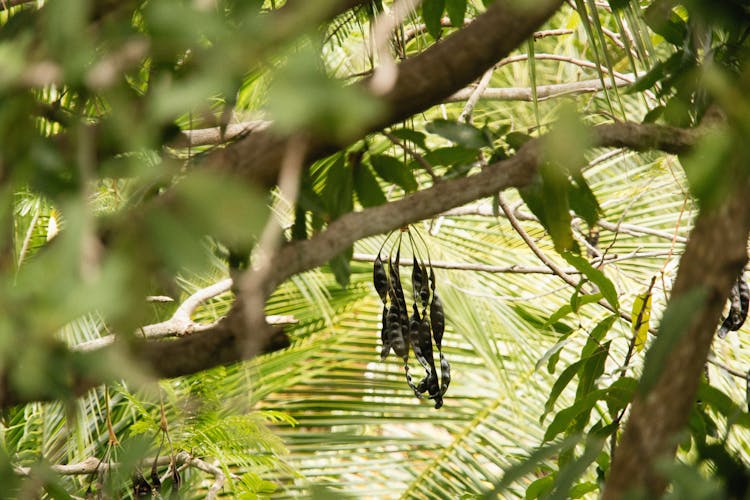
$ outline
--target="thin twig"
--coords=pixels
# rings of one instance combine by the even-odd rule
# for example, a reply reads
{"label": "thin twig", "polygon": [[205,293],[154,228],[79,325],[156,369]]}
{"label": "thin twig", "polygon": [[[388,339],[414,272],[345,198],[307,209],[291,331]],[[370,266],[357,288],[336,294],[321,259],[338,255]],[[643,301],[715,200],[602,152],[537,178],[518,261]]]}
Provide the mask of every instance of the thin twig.
{"label": "thin twig", "polygon": [[[611,80],[605,80],[603,85],[600,79],[589,79],[575,82],[543,85],[537,86],[537,100],[548,100],[553,98],[601,91],[605,88],[613,88]],[[503,87],[499,88],[491,87],[485,89],[480,96],[480,100],[505,101],[524,101],[528,102],[533,100],[533,90],[529,87]],[[447,98],[444,102],[458,102],[466,100],[471,97],[474,89],[470,87],[466,87]],[[634,81],[629,78],[633,74],[625,74],[623,78],[617,77],[617,86],[622,87],[630,85]]]}
{"label": "thin twig", "polygon": [[494,70],[491,68],[484,73],[479,82],[467,101],[457,121],[471,123],[474,108],[485,90],[489,84]]}
{"label": "thin twig", "polygon": [[[502,198],[502,196],[498,196],[498,202],[499,206],[509,220],[510,224],[536,256],[559,277],[568,284],[574,287],[578,286],[577,281],[546,256],[522,227],[510,208]],[[631,321],[631,317],[626,312],[617,310],[604,299],[600,299],[597,303],[606,309],[616,314],[628,322]]]}
{"label": "thin twig", "polygon": [[[523,266],[519,265],[501,266],[471,263],[440,261],[432,261],[433,268],[456,270],[474,271],[492,273],[527,274],[553,274],[552,270],[545,266]],[[378,256],[374,255],[359,253],[354,253],[352,257],[352,261],[365,262],[374,262]],[[414,262],[403,255],[398,264],[404,267],[412,267]],[[567,274],[579,274],[578,270],[572,268],[564,270]]]}
{"label": "thin twig", "polygon": [[556,275],[572,286],[578,286],[577,281],[546,256],[522,227],[510,208],[505,201],[502,196],[498,195],[498,204],[513,228],[537,257]]}
{"label": "thin twig", "polygon": [[713,353],[709,353],[707,361],[720,369],[725,372],[733,376],[747,380],[747,372],[740,371],[736,369],[727,366],[720,362]]}
{"label": "thin twig", "polygon": [[[623,223],[617,224],[601,219],[596,222],[602,228],[614,232],[618,232],[635,236],[646,235],[650,235],[669,240],[675,239],[677,243],[686,243],[688,238],[681,236],[677,236],[673,233],[638,225]],[[474,215],[486,217],[495,217],[492,208],[486,205],[469,205],[444,212],[441,216],[461,216]],[[538,221],[538,219],[530,213],[515,211],[515,215],[519,220]]]}

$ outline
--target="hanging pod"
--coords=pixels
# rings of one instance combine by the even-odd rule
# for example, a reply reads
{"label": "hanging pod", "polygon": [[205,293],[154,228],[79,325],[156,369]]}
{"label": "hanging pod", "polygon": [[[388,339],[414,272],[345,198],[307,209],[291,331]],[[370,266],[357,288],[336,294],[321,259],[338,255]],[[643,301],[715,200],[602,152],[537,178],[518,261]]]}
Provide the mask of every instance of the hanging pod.
{"label": "hanging pod", "polygon": [[388,279],[380,253],[378,255],[374,263],[373,272],[373,282],[376,290],[384,305],[386,304],[388,287]]}
{"label": "hanging pod", "polygon": [[[426,397],[434,401],[435,408],[440,408],[443,404],[443,397],[451,381],[450,366],[442,350],[442,341],[445,328],[445,317],[442,303],[436,292],[436,282],[435,275],[429,255],[428,245],[419,233],[412,228],[403,228],[390,251],[386,254],[388,269],[382,256],[382,250],[393,233],[387,236],[374,262],[373,271],[373,284],[383,304],[381,338],[382,345],[381,360],[385,360],[391,350],[403,360],[406,380],[408,385],[419,399]],[[407,233],[412,253],[412,266],[411,281],[412,315],[409,314],[400,274],[400,262],[402,235]],[[425,377],[415,385],[409,371],[409,352],[425,370]],[[412,235],[412,230],[417,235],[428,260],[422,259],[420,249]],[[435,357],[436,350],[439,358],[440,376],[438,376]]]}
{"label": "hanging pod", "polygon": [[718,333],[718,338],[724,338],[729,331],[736,331],[740,329],[747,318],[750,299],[750,290],[747,283],[744,279],[744,272],[741,272],[737,278],[730,292],[729,298],[730,304],[730,309],[728,315],[723,321]]}

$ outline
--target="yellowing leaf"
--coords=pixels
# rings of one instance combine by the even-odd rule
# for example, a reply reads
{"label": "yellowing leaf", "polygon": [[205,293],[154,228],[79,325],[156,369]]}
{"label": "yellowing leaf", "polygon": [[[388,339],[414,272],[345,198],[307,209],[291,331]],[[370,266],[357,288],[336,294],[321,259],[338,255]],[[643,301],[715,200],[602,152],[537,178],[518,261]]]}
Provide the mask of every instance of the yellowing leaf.
{"label": "yellowing leaf", "polygon": [[644,348],[649,328],[649,324],[652,301],[652,295],[650,286],[647,292],[636,296],[633,305],[631,320],[631,328],[635,338],[635,349],[639,352]]}

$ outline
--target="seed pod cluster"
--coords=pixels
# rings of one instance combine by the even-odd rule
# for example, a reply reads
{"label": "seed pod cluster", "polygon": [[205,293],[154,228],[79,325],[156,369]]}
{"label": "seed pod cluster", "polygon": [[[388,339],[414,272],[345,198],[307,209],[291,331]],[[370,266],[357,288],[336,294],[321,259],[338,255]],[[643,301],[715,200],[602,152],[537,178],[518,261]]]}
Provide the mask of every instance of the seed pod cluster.
{"label": "seed pod cluster", "polygon": [[[382,345],[381,360],[385,360],[391,351],[403,360],[406,379],[409,386],[420,400],[425,397],[434,400],[435,408],[441,408],[444,396],[450,383],[450,366],[442,351],[442,342],[445,326],[445,318],[442,304],[436,292],[434,271],[428,257],[428,264],[420,260],[410,229],[406,228],[399,234],[396,245],[395,260],[389,254],[384,262],[380,251],[373,266],[373,280],[374,286],[383,304],[381,338]],[[407,306],[399,269],[401,250],[401,241],[403,232],[407,232],[413,254],[411,281],[412,296],[411,315]],[[415,384],[409,371],[409,356],[411,352],[427,374],[422,380]],[[439,377],[435,362],[435,351],[437,351],[440,368]]]}
{"label": "seed pod cluster", "polygon": [[750,303],[750,290],[747,283],[744,279],[744,273],[741,272],[730,292],[729,298],[730,304],[730,309],[728,315],[723,321],[718,333],[718,338],[724,338],[729,331],[736,331],[740,329],[746,320],[748,313],[748,307]]}

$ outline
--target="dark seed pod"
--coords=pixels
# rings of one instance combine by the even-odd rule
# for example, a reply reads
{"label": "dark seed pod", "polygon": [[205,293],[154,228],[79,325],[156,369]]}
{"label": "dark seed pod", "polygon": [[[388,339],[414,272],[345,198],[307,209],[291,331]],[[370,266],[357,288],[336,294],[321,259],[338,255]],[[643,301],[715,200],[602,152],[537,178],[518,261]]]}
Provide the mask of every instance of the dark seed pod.
{"label": "dark seed pod", "polygon": [[388,355],[391,349],[390,340],[389,342],[387,331],[387,313],[388,309],[384,304],[382,314],[381,341],[382,343],[381,360],[384,360]]}
{"label": "dark seed pod", "polygon": [[441,301],[437,293],[433,293],[433,297],[430,306],[430,319],[436,347],[440,351],[445,327],[445,320],[443,308]]}
{"label": "dark seed pod", "polygon": [[392,303],[387,314],[387,333],[389,344],[397,356],[401,357],[404,361],[408,360],[409,347],[404,337],[401,322],[401,312],[398,307],[397,303]]}
{"label": "dark seed pod", "polygon": [[[428,360],[422,348],[424,344],[421,335],[421,329],[422,321],[415,303],[413,306],[413,313],[410,319],[409,330],[409,339],[415,357],[425,370],[426,373],[425,380],[432,376],[432,369]],[[425,392],[424,387],[419,393]],[[418,394],[418,398],[422,396]]]}
{"label": "dark seed pod", "polygon": [[132,477],[133,489],[133,496],[136,498],[143,498],[152,496],[152,488],[144,477],[139,471]]}
{"label": "dark seed pod", "polygon": [[406,308],[405,296],[402,287],[399,270],[400,254],[400,248],[397,253],[394,265],[389,262],[391,282],[391,286],[395,293],[397,299],[404,312],[404,317],[408,320],[408,312]]}
{"label": "dark seed pod", "polygon": [[170,497],[173,500],[179,499],[180,497],[179,491],[182,483],[182,479],[179,471],[175,465],[173,465],[171,477],[172,477],[172,487]]}
{"label": "dark seed pod", "polygon": [[151,479],[153,490],[156,493],[160,492],[161,488],[161,481],[158,473],[156,469],[152,469],[151,474]]}
{"label": "dark seed pod", "polygon": [[431,332],[430,331],[430,322],[425,318],[423,318],[419,326],[419,344],[423,355],[429,367],[429,372],[426,378],[426,390],[429,394],[429,399],[434,399],[440,394],[440,390],[437,378],[433,352]]}
{"label": "dark seed pod", "polygon": [[746,320],[748,312],[748,305],[750,298],[750,290],[741,273],[730,292],[729,301],[730,299],[730,309],[719,330],[718,335],[719,338],[724,338],[729,331],[736,331],[740,329]]}
{"label": "dark seed pod", "polygon": [[[419,325],[420,321],[418,311],[415,310],[409,321],[408,340],[411,347],[417,360],[421,363],[421,359],[422,357],[419,342]],[[415,396],[421,399],[423,391],[419,391],[417,386],[415,385],[409,372],[408,365],[405,363],[404,367],[407,381],[407,383],[414,392]]]}
{"label": "dark seed pod", "polygon": [[441,376],[441,390],[440,392],[443,396],[447,391],[451,381],[450,370],[450,366],[446,358],[440,352]]}
{"label": "dark seed pod", "polygon": [[400,249],[396,253],[395,264],[391,261],[389,256],[389,272],[390,276],[391,286],[395,288],[400,288],[401,284],[399,271],[400,257]]}
{"label": "dark seed pod", "polygon": [[434,399],[434,408],[436,409],[440,409],[443,405],[443,399],[441,394],[438,394]]}
{"label": "dark seed pod", "polygon": [[427,278],[427,269],[424,263],[421,267],[421,274],[425,277],[422,282],[419,291],[419,293],[423,310],[426,309],[430,299],[430,289],[429,282]]}
{"label": "dark seed pod", "polygon": [[422,269],[417,261],[416,257],[413,257],[412,279],[413,293],[415,302],[418,295],[421,300],[421,290],[423,285],[427,280],[427,276],[422,273]]}
{"label": "dark seed pod", "polygon": [[384,305],[386,302],[388,286],[388,279],[382,259],[379,253],[374,263],[373,272],[373,280],[374,286]]}
{"label": "dark seed pod", "polygon": [[412,389],[415,394],[416,398],[422,399],[422,396],[416,385],[414,383],[411,375],[409,369],[408,363],[404,363],[404,368],[405,376],[408,386]]}

